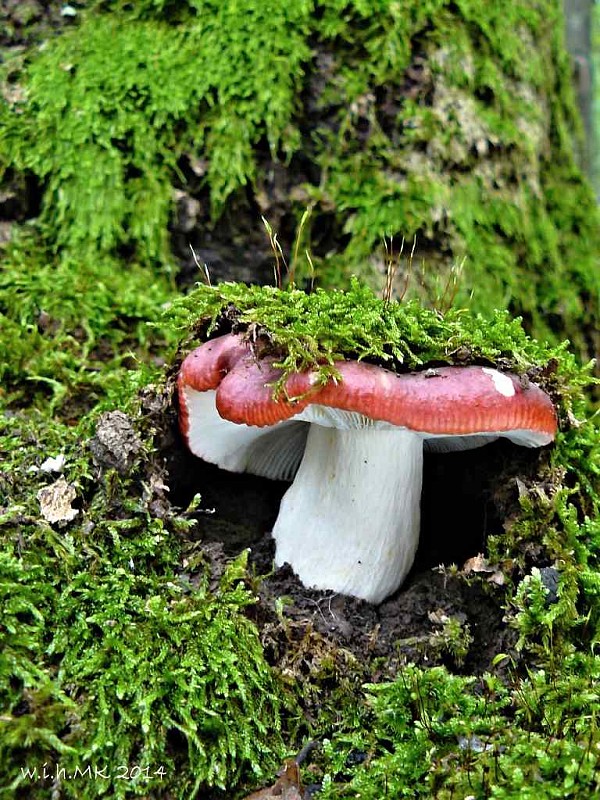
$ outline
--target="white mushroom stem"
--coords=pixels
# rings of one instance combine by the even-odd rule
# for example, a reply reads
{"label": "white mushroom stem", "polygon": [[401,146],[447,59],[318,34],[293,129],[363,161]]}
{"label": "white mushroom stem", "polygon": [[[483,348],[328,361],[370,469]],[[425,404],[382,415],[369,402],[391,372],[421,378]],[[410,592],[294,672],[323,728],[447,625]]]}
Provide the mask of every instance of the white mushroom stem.
{"label": "white mushroom stem", "polygon": [[288,562],[305,585],[355,596],[374,603],[380,602],[399,587],[412,565],[419,537],[423,455],[423,439],[417,434],[401,429],[373,430],[340,430],[311,424],[304,455],[293,483],[284,496],[273,532],[277,547],[275,559],[278,567]]}

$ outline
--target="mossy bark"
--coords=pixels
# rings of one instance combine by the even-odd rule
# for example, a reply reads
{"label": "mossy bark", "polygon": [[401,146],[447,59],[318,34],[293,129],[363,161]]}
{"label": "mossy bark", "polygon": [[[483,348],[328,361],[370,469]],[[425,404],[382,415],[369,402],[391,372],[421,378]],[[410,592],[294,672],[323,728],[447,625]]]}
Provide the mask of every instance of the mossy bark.
{"label": "mossy bark", "polygon": [[[597,326],[600,283],[597,254],[598,216],[594,199],[574,160],[582,136],[570,82],[571,64],[564,48],[559,3],[518,2],[496,8],[482,2],[432,3],[412,9],[388,3],[363,31],[360,3],[338,23],[335,38],[318,37],[314,72],[309,74],[308,93],[313,112],[302,119],[309,143],[302,152],[321,168],[309,188],[304,184],[306,201],[316,203],[313,235],[323,277],[335,285],[347,271],[371,265],[381,272],[384,266],[379,240],[385,235],[408,240],[407,253],[416,237],[415,259],[401,259],[397,284],[431,301],[453,292],[455,264],[465,259],[456,299],[478,310],[505,307],[524,317],[527,326],[539,336],[569,336],[582,355],[593,356],[598,350]],[[333,220],[336,235],[316,244]]]}
{"label": "mossy bark", "polygon": [[[573,156],[583,136],[571,84],[571,63],[564,47],[563,21],[559,0],[514,0],[499,7],[479,0],[411,2],[344,0],[263,6],[193,0],[188,3],[92,3],[42,49],[9,62],[0,146],[0,164],[37,177],[41,216],[51,245],[90,259],[101,253],[125,262],[134,258],[163,271],[176,255],[182,282],[199,276],[189,244],[214,276],[263,282],[272,280],[271,253],[259,219],[265,214],[286,250],[292,249],[300,217],[308,206],[313,211],[298,252],[309,249],[320,285],[343,286],[352,272],[382,283],[382,236],[416,243],[413,260],[400,257],[396,288],[435,303],[454,295],[477,311],[507,306],[539,337],[570,338],[583,358],[593,356],[598,348],[600,281],[596,244],[600,230],[595,199]],[[456,266],[465,259],[461,277]]]}

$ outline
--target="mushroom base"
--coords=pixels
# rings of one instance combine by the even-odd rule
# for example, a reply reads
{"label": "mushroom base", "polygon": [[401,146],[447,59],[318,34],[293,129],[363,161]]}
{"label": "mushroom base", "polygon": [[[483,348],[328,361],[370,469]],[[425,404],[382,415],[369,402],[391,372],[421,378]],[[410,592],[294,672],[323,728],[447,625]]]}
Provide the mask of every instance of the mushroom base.
{"label": "mushroom base", "polygon": [[376,604],[399,587],[412,566],[418,542],[419,534],[423,457],[423,443],[420,437],[406,430],[343,430],[311,425],[303,458],[293,483],[282,500],[278,517],[272,533],[276,543],[276,565],[280,566],[287,562],[306,586],[351,595]]}

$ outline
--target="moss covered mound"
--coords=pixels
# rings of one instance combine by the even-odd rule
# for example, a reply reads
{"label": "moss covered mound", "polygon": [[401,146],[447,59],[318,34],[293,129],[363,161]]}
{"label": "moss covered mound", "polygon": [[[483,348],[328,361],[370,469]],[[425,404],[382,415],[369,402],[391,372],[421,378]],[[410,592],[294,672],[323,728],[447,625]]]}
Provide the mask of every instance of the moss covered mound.
{"label": "moss covered mound", "polygon": [[381,299],[371,289],[354,278],[348,291],[318,289],[310,293],[292,287],[283,289],[227,283],[216,286],[198,285],[194,291],[168,305],[162,323],[174,331],[187,331],[183,346],[189,347],[195,340],[225,332],[247,332],[252,341],[262,339],[261,354],[276,354],[282,371],[280,385],[291,372],[314,367],[325,381],[335,372],[335,361],[349,357],[380,364],[399,372],[443,364],[498,364],[521,374],[531,369],[542,386],[559,397],[564,410],[571,407],[572,398],[593,381],[579,367],[566,342],[558,347],[536,341],[526,334],[521,320],[512,318],[508,311],[496,311],[488,317],[462,309],[439,310],[424,307],[416,300],[401,302]]}
{"label": "moss covered mound", "polygon": [[[574,798],[594,787],[599,731],[590,710],[597,698],[598,664],[591,651],[598,639],[600,437],[583,394],[591,378],[566,349],[534,342],[503,312],[490,321],[467,312],[426,310],[414,302],[385,302],[356,282],[346,293],[232,285],[201,287],[165,310],[164,334],[184,336],[182,353],[210,335],[234,329],[263,342],[279,355],[286,371],[321,364],[326,380],[339,357],[354,355],[402,370],[443,362],[495,364],[531,375],[551,393],[559,410],[560,432],[555,446],[529,458],[507,485],[497,476],[501,524],[479,540],[486,551],[482,570],[460,570],[447,563],[442,575],[425,568],[406,589],[379,609],[309,591],[281,571],[259,581],[246,567],[245,554],[229,558],[208,542],[211,516],[198,496],[181,505],[175,466],[187,457],[177,436],[173,391],[178,358],[162,375],[118,367],[122,381],[103,402],[114,410],[85,412],[75,425],[53,418],[48,408],[27,406],[22,388],[31,376],[17,349],[7,360],[14,390],[2,399],[0,490],[0,587],[4,608],[0,638],[0,762],[4,790],[15,796],[45,798],[53,788],[68,797],[129,796],[243,798],[258,782],[272,780],[278,763],[310,736],[322,745],[306,780],[320,783],[325,796],[379,796],[389,779],[398,795],[444,798],[471,785],[506,798],[519,787],[566,787]],[[514,452],[497,453],[498,463],[512,461]],[[483,617],[469,616],[475,602]]]}
{"label": "moss covered mound", "polygon": [[[0,163],[16,186],[37,181],[37,199],[24,214],[39,215],[51,247],[95,259],[100,254],[166,267],[175,255],[192,268],[189,241],[217,272],[233,259],[262,277],[268,252],[255,236],[261,212],[279,229],[283,244],[292,244],[298,220],[308,205],[313,211],[304,244],[310,246],[319,282],[342,287],[352,272],[376,273],[381,269],[380,242],[384,234],[418,241],[410,290],[429,301],[450,279],[452,266],[466,256],[458,300],[486,313],[500,306],[523,316],[528,329],[538,336],[568,337],[586,358],[597,350],[600,286],[597,253],[599,219],[594,197],[575,163],[573,142],[580,134],[572,95],[559,0],[510,2],[500,8],[474,0],[416,2],[337,0],[270,3],[191,1],[187,2],[93,3],[50,41],[7,62],[1,107]],[[410,266],[401,258],[401,285]]]}

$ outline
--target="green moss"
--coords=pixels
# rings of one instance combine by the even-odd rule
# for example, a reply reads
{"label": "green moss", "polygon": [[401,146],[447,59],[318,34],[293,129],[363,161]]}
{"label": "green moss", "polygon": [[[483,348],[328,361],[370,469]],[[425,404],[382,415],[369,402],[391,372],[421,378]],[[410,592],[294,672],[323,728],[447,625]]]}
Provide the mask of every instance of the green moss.
{"label": "green moss", "polygon": [[159,276],[149,282],[147,272],[132,263],[126,271],[114,260],[106,257],[87,262],[77,259],[52,257],[35,236],[22,237],[11,246],[5,255],[0,280],[0,348],[5,355],[0,364],[0,379],[5,400],[17,405],[28,404],[60,411],[75,422],[96,403],[119,394],[122,385],[141,362],[151,372],[153,352],[167,345],[161,338],[150,339],[148,322],[155,318],[157,308],[171,296],[172,288],[169,281]]}
{"label": "green moss", "polygon": [[[597,788],[598,663],[591,653],[600,638],[600,434],[582,395],[591,380],[566,348],[532,341],[501,307],[520,312],[528,329],[556,339],[570,334],[576,349],[590,355],[598,323],[597,208],[572,156],[577,127],[557,0],[496,6],[482,2],[332,0],[294,4],[151,0],[141,3],[98,3],[78,15],[79,24],[8,65],[14,89],[0,103],[0,164],[38,178],[42,199],[42,236],[21,233],[3,260],[0,294],[1,405],[11,410],[2,418],[0,481],[0,769],[5,793],[47,797],[50,786],[23,776],[21,766],[100,767],[120,761],[143,768],[131,782],[63,781],[60,789],[68,798],[103,793],[183,796],[224,786],[228,797],[284,757],[281,729],[289,724],[288,696],[308,685],[315,736],[330,735],[321,763],[326,776],[325,796],[407,796],[589,797]],[[317,364],[327,380],[339,357],[353,355],[403,371],[435,363],[489,363],[536,376],[557,402],[561,427],[556,446],[519,485],[520,498],[501,535],[487,541],[487,556],[506,572],[506,615],[530,674],[509,671],[503,684],[408,667],[397,682],[360,694],[356,684],[371,667],[349,663],[329,642],[315,658],[311,636],[291,654],[310,676],[297,682],[269,668],[249,618],[253,598],[241,563],[233,564],[218,586],[200,555],[191,583],[181,569],[178,534],[189,530],[190,518],[155,500],[163,466],[134,394],[157,372],[151,363],[185,330],[184,348],[229,327],[261,333],[288,372]],[[167,227],[181,155],[200,159],[213,223],[230,200],[268,185],[264,145],[295,181],[293,154],[302,153],[319,174],[295,190],[288,205],[299,216],[311,202],[317,280],[350,290],[330,293],[226,285],[198,291],[170,308],[159,332],[146,326],[174,294]],[[86,448],[98,411],[86,413],[96,404],[126,408],[138,421],[145,446],[130,477],[97,469]],[[439,307],[427,310],[415,301],[384,304],[348,275],[373,273],[380,285],[379,238],[389,233],[417,240],[416,262],[427,259],[422,276],[415,269],[408,291]],[[78,516],[62,528],[43,521],[35,494],[54,479],[31,469],[59,451],[67,456],[66,477],[76,487]],[[458,304],[474,292],[470,311],[448,310],[442,297],[455,258],[468,255]],[[337,251],[318,246],[319,226],[330,218],[346,235]],[[468,626],[444,631],[447,649],[459,659],[470,638]],[[552,598],[535,564],[552,564],[558,575],[557,599]],[[362,769],[348,766],[359,750],[369,755]],[[305,100],[318,123],[306,125]],[[400,260],[399,283],[410,268]]]}
{"label": "green moss", "polygon": [[[514,627],[520,665],[504,681],[453,676],[444,671],[403,667],[396,682],[368,689],[357,704],[358,682],[372,676],[375,665],[360,664],[313,633],[304,631],[297,643],[292,628],[280,678],[268,665],[246,609],[253,601],[242,561],[232,564],[217,586],[200,549],[183,572],[177,535],[189,533],[194,519],[171,508],[161,490],[163,460],[151,444],[159,419],[147,416],[134,397],[143,375],[121,389],[118,402],[133,416],[144,444],[128,477],[95,467],[82,444],[92,433],[96,411],[71,430],[32,411],[7,415],[0,447],[10,455],[2,465],[0,484],[9,500],[0,519],[2,588],[9,602],[0,677],[1,714],[0,761],[14,788],[32,789],[20,766],[53,763],[67,769],[126,764],[140,768],[126,785],[101,777],[87,792],[117,791],[117,796],[166,792],[181,798],[196,790],[222,787],[231,795],[284,757],[282,731],[306,730],[308,723],[298,720],[290,697],[300,692],[300,703],[319,710],[310,734],[331,739],[318,759],[324,777],[324,796],[381,797],[385,785],[395,796],[446,797],[471,791],[482,796],[509,797],[535,789],[540,797],[583,796],[596,785],[598,728],[585,717],[598,689],[598,660],[588,654],[600,632],[600,527],[600,434],[593,418],[584,421],[587,406],[583,393],[591,379],[566,348],[535,342],[503,311],[488,319],[466,311],[425,309],[416,302],[385,302],[355,280],[346,293],[234,285],[201,286],[166,309],[161,326],[184,338],[184,352],[209,335],[233,329],[257,338],[289,371],[318,365],[327,380],[339,358],[353,355],[402,371],[439,363],[488,363],[534,376],[555,398],[561,426],[555,447],[542,456],[524,478],[503,535],[489,539],[486,553],[506,574],[505,624]],[[66,479],[76,487],[78,516],[66,526],[50,526],[41,518],[35,494],[53,479],[31,469],[59,451],[66,455]],[[440,647],[459,663],[471,646],[470,626],[451,619],[440,634]],[[558,583],[556,599],[551,597],[535,563],[554,565]],[[81,796],[81,782],[64,782],[66,796]],[[369,754],[363,767],[351,767],[356,752]],[[168,402],[158,387],[153,405]]]}
{"label": "green moss", "polygon": [[[193,522],[170,513],[153,514],[153,464],[149,451],[127,479],[105,469],[102,480],[80,443],[89,427],[89,419],[73,430],[31,414],[11,414],[2,420],[0,447],[7,455],[1,466],[0,481],[6,501],[0,520],[0,587],[4,608],[0,636],[0,755],[1,789],[46,798],[58,769],[79,777],[59,780],[64,797],[130,796],[164,791],[175,797],[185,797],[209,787],[234,788],[242,778],[257,777],[281,760],[283,711],[292,707],[265,661],[255,628],[245,613],[254,598],[247,587],[244,556],[229,565],[217,584],[201,556],[194,564],[195,580],[181,570],[177,532],[189,529]],[[37,470],[44,459],[60,452],[66,456],[65,477],[77,490],[78,515],[71,523],[49,525],[42,517],[35,495],[55,478]],[[52,777],[41,778],[45,762]]]}
{"label": "green moss", "polygon": [[[51,41],[32,58],[21,77],[26,87],[26,101],[0,107],[2,130],[0,160],[37,175],[45,184],[41,217],[55,246],[87,256],[134,248],[140,260],[168,261],[167,224],[172,201],[171,181],[177,170],[177,159],[186,148],[205,151],[213,212],[218,212],[229,195],[255,177],[254,145],[265,136],[274,150],[292,137],[288,125],[294,106],[294,94],[301,61],[309,56],[303,37],[309,6],[307,1],[261,9],[252,2],[226,4],[199,0],[188,7],[185,25],[176,25],[159,18],[135,19],[128,13],[84,14],[80,25]],[[119,54],[107,60],[106,53]]]}
{"label": "green moss", "polygon": [[433,798],[445,800],[458,796],[501,798],[585,798],[597,792],[599,771],[598,746],[600,735],[596,718],[586,714],[599,701],[600,665],[597,658],[586,656],[571,659],[563,664],[564,673],[556,679],[540,671],[514,681],[513,690],[488,674],[479,679],[451,676],[442,667],[423,670],[407,666],[396,682],[367,687],[369,710],[354,730],[338,734],[324,746],[327,769],[324,780],[323,798],[357,797],[374,800],[387,795],[400,798]]}
{"label": "green moss", "polygon": [[[509,307],[537,337],[569,337],[584,358],[594,354],[593,334],[599,319],[600,281],[595,244],[600,227],[595,200],[576,165],[573,143],[580,135],[562,32],[563,24],[559,0],[513,2],[499,9],[478,0],[397,3],[393,0],[278,3],[260,9],[253,1],[216,3],[208,0],[183,3],[97,3],[78,15],[78,24],[6,68],[17,88],[0,107],[0,164],[38,177],[43,189],[41,218],[53,247],[95,262],[99,253],[121,259],[133,252],[139,262],[169,268],[168,226],[174,183],[185,184],[181,157],[198,164],[197,175],[207,224],[214,223],[231,198],[269,194],[268,162],[288,171],[290,191],[287,209],[300,216],[307,203],[314,205],[312,230],[318,279],[322,285],[346,286],[351,273],[376,276],[381,267],[379,249],[382,235],[417,239],[416,263],[425,262],[423,279],[409,281],[409,291],[430,303],[457,260],[467,257],[457,301],[487,314],[495,307]],[[338,233],[333,249],[319,231],[333,220]],[[293,159],[297,153],[313,164],[311,181]]]}
{"label": "green moss", "polygon": [[534,482],[523,484],[519,490],[520,511],[506,528],[506,536],[492,536],[488,544],[491,557],[499,560],[508,559],[526,570],[535,552],[539,555],[532,562],[553,565],[559,577],[557,600],[549,601],[547,591],[535,567],[517,589],[511,603],[511,622],[519,633],[520,646],[532,653],[539,662],[555,667],[574,645],[595,647],[600,629],[600,607],[597,588],[600,577],[600,564],[598,557],[600,506],[600,430],[596,415],[560,432],[549,463]]}
{"label": "green moss", "polygon": [[549,387],[553,382],[557,393],[559,384],[565,406],[570,408],[570,396],[578,394],[581,385],[591,382],[564,345],[558,348],[535,341],[526,334],[519,320],[502,311],[497,311],[489,318],[460,309],[437,310],[423,307],[418,301],[388,302],[376,296],[370,288],[353,279],[347,291],[327,291],[319,289],[309,294],[293,287],[282,289],[226,283],[213,287],[200,285],[187,296],[171,303],[164,315],[166,324],[178,331],[189,331],[186,347],[196,337],[231,328],[244,331],[251,327],[254,335],[263,334],[271,352],[279,353],[283,380],[288,373],[311,367],[321,369],[324,380],[331,374],[337,360],[346,357],[356,357],[383,364],[400,371],[413,369],[429,363],[505,363],[518,372],[525,372],[533,366],[542,367],[555,358],[559,367],[546,377]]}
{"label": "green moss", "polygon": [[[23,560],[4,549],[0,553],[0,588],[3,612],[0,633],[0,693],[4,714],[0,722],[0,764],[3,760],[2,751],[45,750],[68,755],[72,750],[60,737],[60,732],[66,725],[69,716],[76,706],[53,681],[40,660],[40,645],[44,637],[44,630],[52,618],[53,588],[46,580],[44,570],[37,565],[26,565]],[[4,764],[3,775],[7,776],[11,770]],[[6,516],[1,522],[6,524]]]}
{"label": "green moss", "polygon": [[581,135],[570,84],[570,69],[563,43],[560,4],[551,0],[542,4],[514,3],[499,8],[479,2],[413,4],[381,3],[380,15],[372,15],[359,3],[351,4],[336,23],[325,15],[323,40],[334,35],[348,44],[336,51],[335,76],[320,96],[321,106],[335,115],[337,126],[328,124],[314,133],[314,155],[323,169],[324,180],[307,194],[314,202],[335,210],[349,240],[345,248],[317,262],[320,278],[338,285],[354,270],[382,270],[377,251],[382,235],[417,239],[417,264],[423,257],[426,279],[409,281],[409,292],[433,300],[437,286],[426,274],[448,276],[454,260],[467,256],[457,300],[479,312],[505,306],[524,317],[529,330],[539,337],[567,335],[583,356],[596,353],[589,337],[599,313],[600,282],[595,245],[600,227],[595,199],[574,162],[574,141]]}

